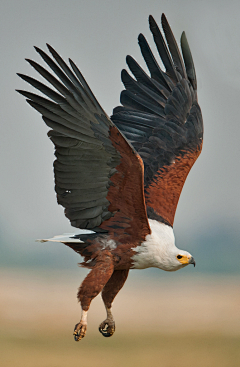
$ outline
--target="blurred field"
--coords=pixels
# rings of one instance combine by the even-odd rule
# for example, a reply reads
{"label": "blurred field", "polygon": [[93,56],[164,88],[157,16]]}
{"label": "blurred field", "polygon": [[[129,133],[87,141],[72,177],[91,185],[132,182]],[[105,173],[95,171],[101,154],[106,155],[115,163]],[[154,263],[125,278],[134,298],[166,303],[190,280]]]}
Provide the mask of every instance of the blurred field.
{"label": "blurred field", "polygon": [[100,297],[93,301],[89,314],[89,325],[86,338],[78,343],[74,342],[72,335],[74,324],[79,321],[80,310],[76,300],[76,290],[84,275],[82,270],[77,269],[72,273],[56,271],[41,273],[34,271],[1,270],[0,275],[1,294],[0,315],[1,328],[0,339],[0,366],[39,367],[60,367],[75,364],[85,367],[128,367],[132,366],[195,367],[240,367],[240,318],[239,314],[240,304],[239,277],[210,277],[171,276],[154,279],[144,275],[144,271],[133,273],[114,303],[114,313],[117,331],[112,338],[103,338],[98,331],[98,325],[106,316]]}

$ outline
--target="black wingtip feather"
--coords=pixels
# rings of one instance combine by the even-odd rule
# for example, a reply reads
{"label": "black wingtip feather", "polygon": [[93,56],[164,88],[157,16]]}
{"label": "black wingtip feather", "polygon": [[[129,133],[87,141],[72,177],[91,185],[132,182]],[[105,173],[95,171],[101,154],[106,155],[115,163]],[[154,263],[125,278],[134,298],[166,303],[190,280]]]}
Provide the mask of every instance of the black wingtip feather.
{"label": "black wingtip feather", "polygon": [[161,22],[167,21],[167,19],[164,13],[162,13],[161,18]]}
{"label": "black wingtip feather", "polygon": [[58,57],[60,56],[58,54],[53,47],[47,43],[46,44],[46,45],[48,49],[53,56],[54,58],[54,55]]}
{"label": "black wingtip feather", "polygon": [[34,48],[36,51],[37,52],[41,55],[45,53],[39,48],[40,47],[34,46]]}
{"label": "black wingtip feather", "polygon": [[149,27],[152,32],[152,28],[157,26],[157,23],[151,14],[149,17]]}
{"label": "black wingtip feather", "polygon": [[168,24],[169,25],[168,21],[165,15],[165,13],[162,13],[161,18],[161,24],[163,25],[164,24]]}
{"label": "black wingtip feather", "polygon": [[180,40],[182,51],[184,61],[186,68],[187,75],[195,91],[197,88],[197,82],[195,69],[191,52],[187,39],[185,32],[183,32]]}
{"label": "black wingtip feather", "polygon": [[[32,107],[36,109],[35,104],[32,100],[28,99],[26,99],[26,102],[32,106]],[[36,103],[36,105],[37,105],[37,104]],[[42,115],[42,117],[43,117],[43,116]]]}
{"label": "black wingtip feather", "polygon": [[35,80],[30,77],[20,73],[17,73],[18,76],[25,81],[31,84],[31,80]]}
{"label": "black wingtip feather", "polygon": [[20,93],[20,94],[25,96],[25,91],[21,90],[15,89],[16,92]]}
{"label": "black wingtip feather", "polygon": [[31,66],[35,67],[33,66],[37,63],[32,60],[27,58],[25,59]]}
{"label": "black wingtip feather", "polygon": [[38,52],[45,62],[50,59],[48,55],[42,50],[39,48],[35,46],[34,47],[37,52]]}
{"label": "black wingtip feather", "polygon": [[172,57],[170,54],[165,41],[161,32],[155,20],[151,15],[149,18],[149,22],[150,30],[152,34],[159,54],[164,65],[165,66],[167,75],[171,78],[174,83],[176,83],[179,81],[178,77],[176,73],[176,70],[173,64]]}
{"label": "black wingtip feather", "polygon": [[180,73],[183,78],[187,78],[187,76],[184,63],[178,46],[175,38],[170,26],[164,13],[163,13],[161,17],[162,26],[167,42],[173,61],[178,72]]}
{"label": "black wingtip feather", "polygon": [[138,40],[140,43],[142,39],[143,40],[144,37],[142,33],[141,32],[138,36]]}
{"label": "black wingtip feather", "polygon": [[129,55],[127,55],[126,58],[126,62],[128,65],[130,61],[131,63],[132,57]]}
{"label": "black wingtip feather", "polygon": [[46,43],[46,45],[49,51],[55,59],[57,62],[58,60],[56,59],[60,58],[61,60],[61,58],[57,52],[55,50],[50,44]]}
{"label": "black wingtip feather", "polygon": [[151,23],[153,19],[154,19],[152,15],[149,15],[149,19],[148,17],[149,23]]}

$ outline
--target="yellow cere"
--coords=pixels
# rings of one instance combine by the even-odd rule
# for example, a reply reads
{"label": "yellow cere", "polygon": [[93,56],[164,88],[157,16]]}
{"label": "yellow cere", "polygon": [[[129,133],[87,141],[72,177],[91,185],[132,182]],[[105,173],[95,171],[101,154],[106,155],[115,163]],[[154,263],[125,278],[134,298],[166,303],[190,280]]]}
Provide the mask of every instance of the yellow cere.
{"label": "yellow cere", "polygon": [[178,255],[176,256],[179,262],[183,264],[189,264],[189,262],[191,258],[191,256],[183,255]]}

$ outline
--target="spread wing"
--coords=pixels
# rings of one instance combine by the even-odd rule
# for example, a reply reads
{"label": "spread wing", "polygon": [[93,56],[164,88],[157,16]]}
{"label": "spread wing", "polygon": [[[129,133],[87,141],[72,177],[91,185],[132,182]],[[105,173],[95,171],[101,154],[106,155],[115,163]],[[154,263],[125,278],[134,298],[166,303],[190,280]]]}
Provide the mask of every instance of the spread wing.
{"label": "spread wing", "polygon": [[34,108],[41,113],[44,121],[52,129],[47,133],[55,146],[55,153],[56,159],[54,163],[55,187],[58,203],[64,207],[66,216],[74,227],[99,231],[107,231],[118,235],[118,241],[131,235],[131,240],[142,240],[150,231],[146,212],[144,195],[143,164],[140,157],[109,118],[100,106],[76,65],[70,60],[72,71],[52,47],[47,45],[55,61],[39,48],[35,48],[42,58],[54,72],[57,78],[41,66],[32,60],[27,60],[34,69],[53,86],[55,90],[28,76],[17,74],[23,79],[49,98],[25,91],[17,90],[27,98],[27,102]]}
{"label": "spread wing", "polygon": [[142,54],[150,73],[149,77],[131,56],[127,56],[127,63],[135,79],[130,76],[126,70],[122,71],[122,80],[126,89],[121,94],[121,106],[115,108],[111,119],[115,124],[125,135],[143,159],[145,169],[144,170],[145,197],[147,208],[148,217],[173,226],[174,218],[177,205],[183,185],[190,170],[200,153],[202,148],[203,126],[201,111],[197,101],[197,83],[194,65],[186,37],[184,31],[181,38],[182,57],[168,22],[163,13],[162,18],[162,24],[166,39],[166,43],[161,32],[152,16],[149,17],[150,28],[159,54],[166,70],[162,72],[144,36],[140,34],[138,39]]}

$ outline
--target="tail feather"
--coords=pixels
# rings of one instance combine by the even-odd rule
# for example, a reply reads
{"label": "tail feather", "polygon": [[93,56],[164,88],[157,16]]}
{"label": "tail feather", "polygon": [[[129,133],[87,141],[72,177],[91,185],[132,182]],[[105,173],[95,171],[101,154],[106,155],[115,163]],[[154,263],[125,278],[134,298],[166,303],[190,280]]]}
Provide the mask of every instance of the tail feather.
{"label": "tail feather", "polygon": [[95,232],[89,231],[83,231],[80,233],[65,233],[61,235],[57,235],[52,238],[46,239],[39,239],[35,241],[43,243],[46,242],[59,242],[67,244],[70,243],[81,243],[85,242],[80,239],[81,235],[91,234]]}

